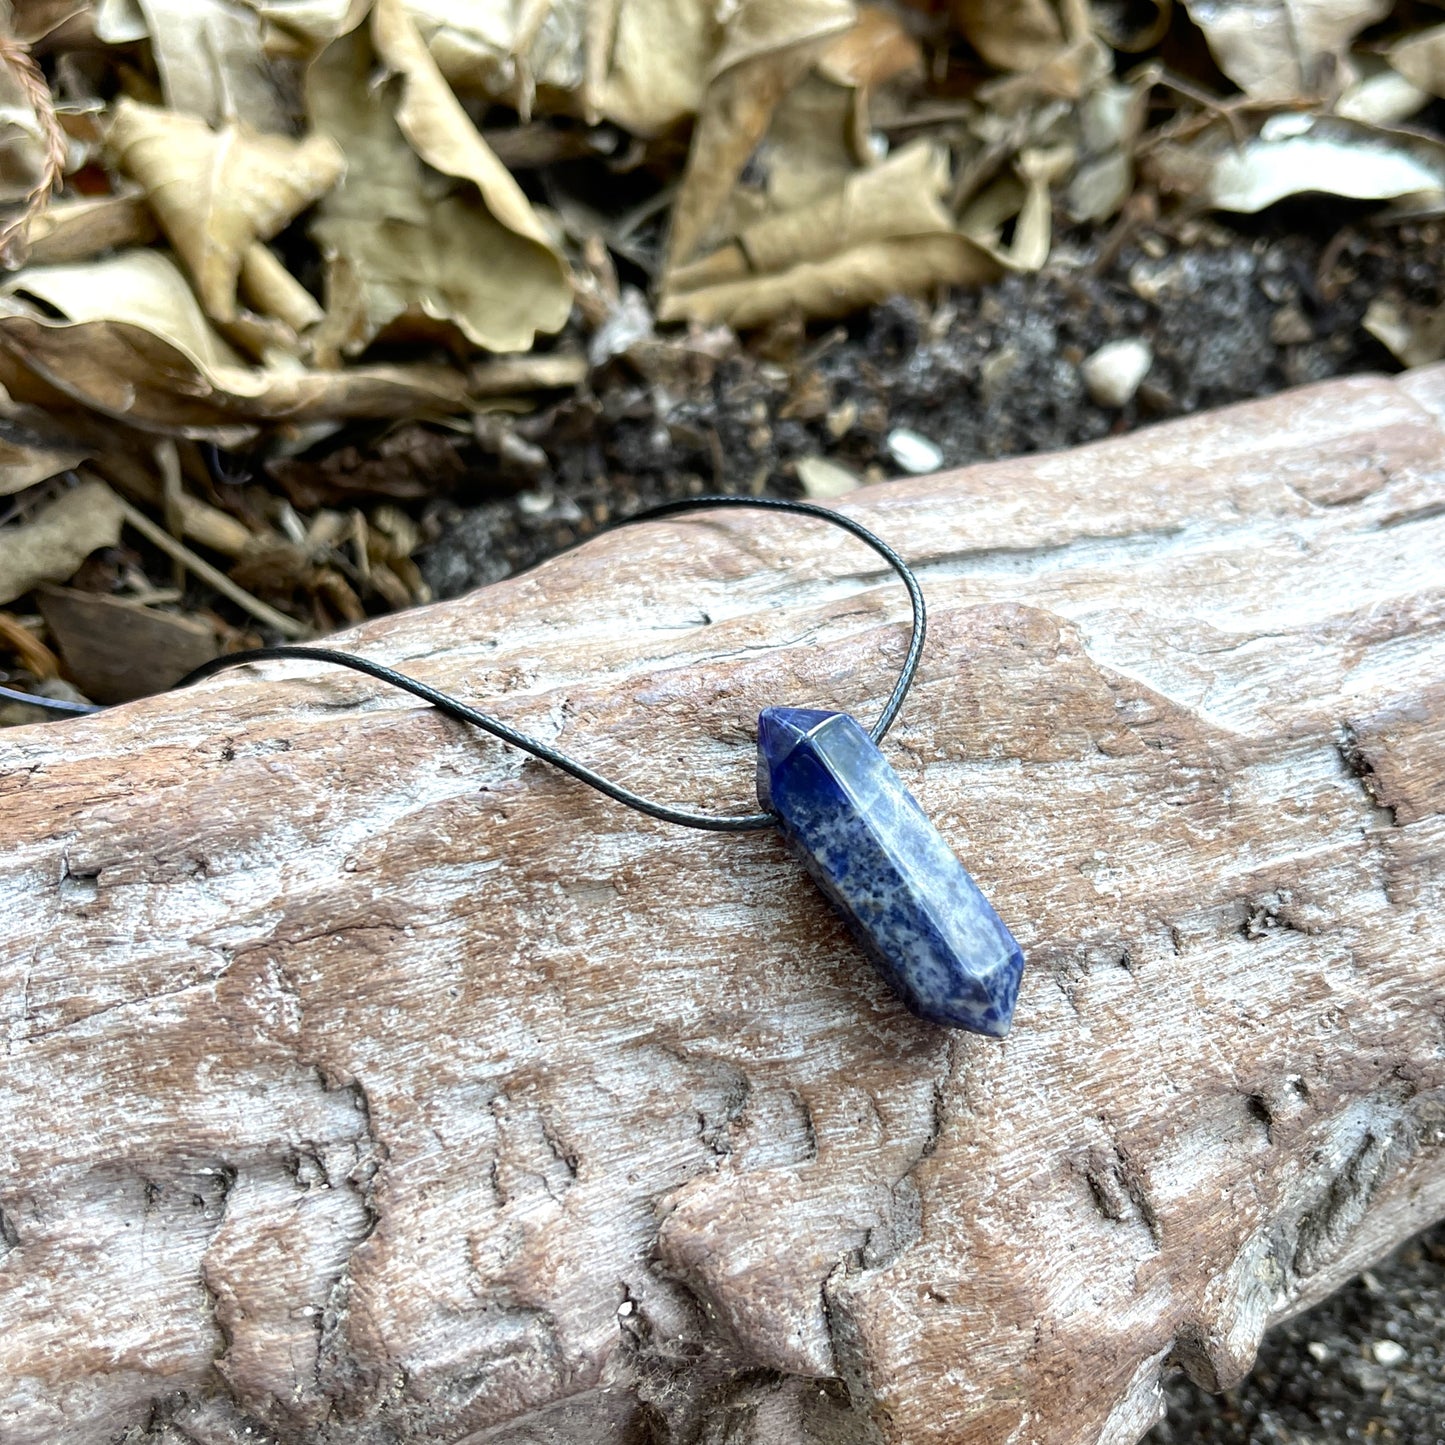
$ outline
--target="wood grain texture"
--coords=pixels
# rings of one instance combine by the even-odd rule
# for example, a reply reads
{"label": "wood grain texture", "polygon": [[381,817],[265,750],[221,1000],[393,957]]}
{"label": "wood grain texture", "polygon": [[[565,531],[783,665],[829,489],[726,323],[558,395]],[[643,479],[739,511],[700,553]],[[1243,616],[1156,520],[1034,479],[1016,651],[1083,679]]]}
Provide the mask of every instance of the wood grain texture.
{"label": "wood grain texture", "polygon": [[[1220,1387],[1248,1370],[1261,1334],[1445,1209],[1445,369],[1338,382],[1083,449],[864,490],[847,505],[918,564],[932,607],[931,645],[888,753],[1018,935],[1028,961],[1014,1032],[1004,1044],[938,1031],[900,1009],[773,835],[703,836],[644,819],[360,676],[276,663],[86,719],[0,737],[5,826],[0,957],[0,1439],[8,1445],[111,1441],[472,1442],[951,1442],[955,1445],[1126,1445],[1158,1416],[1160,1373],[1175,1364]],[[754,714],[767,703],[877,708],[906,637],[906,597],[861,547],[794,518],[732,513],[623,529],[517,580],[355,630],[349,645],[463,695],[661,798],[750,809]]]}

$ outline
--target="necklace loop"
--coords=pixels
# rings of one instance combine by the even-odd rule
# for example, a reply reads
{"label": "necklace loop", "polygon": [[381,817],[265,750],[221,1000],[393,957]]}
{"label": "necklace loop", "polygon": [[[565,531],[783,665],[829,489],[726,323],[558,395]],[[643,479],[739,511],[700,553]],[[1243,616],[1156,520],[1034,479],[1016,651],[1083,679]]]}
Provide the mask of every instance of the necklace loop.
{"label": "necklace loop", "polygon": [[[646,798],[594,771],[583,763],[425,683],[363,657],[328,648],[283,644],[223,655],[198,667],[174,684],[185,688],[229,667],[272,659],[298,659],[344,666],[401,689],[431,704],[444,714],[471,725],[555,767],[622,804],[668,823],[712,832],[742,832],[772,827],[777,819],[771,811],[730,816],[674,807]],[[881,556],[905,584],[913,611],[909,646],[892,693],[869,733],[875,743],[880,742],[892,725],[910,689],[921,655],[926,633],[926,609],[921,589],[910,567],[896,551],[861,523],[839,512],[809,502],[784,499],[719,495],[669,501],[616,522],[617,527],[696,510],[744,507],[801,514],[841,527]]]}

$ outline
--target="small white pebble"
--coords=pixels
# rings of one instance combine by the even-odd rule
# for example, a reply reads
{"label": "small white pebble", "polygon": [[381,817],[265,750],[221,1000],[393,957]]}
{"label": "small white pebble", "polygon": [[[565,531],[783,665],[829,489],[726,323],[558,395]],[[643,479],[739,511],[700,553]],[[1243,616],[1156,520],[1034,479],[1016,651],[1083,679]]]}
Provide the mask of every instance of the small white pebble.
{"label": "small white pebble", "polygon": [[807,497],[814,499],[829,499],[843,496],[861,486],[860,479],[847,468],[821,457],[811,456],[797,460],[796,467],[798,476]]}
{"label": "small white pebble", "polygon": [[1330,1351],[1327,1345],[1318,1341],[1309,1341],[1306,1347],[1308,1353],[1317,1363],[1324,1364],[1330,1357]]}
{"label": "small white pebble", "polygon": [[1083,362],[1081,370],[1088,393],[1097,405],[1113,408],[1123,407],[1133,398],[1152,365],[1152,352],[1147,343],[1138,339],[1111,342],[1097,350]]}
{"label": "small white pebble", "polygon": [[886,443],[889,453],[898,466],[910,474],[919,475],[937,471],[943,463],[943,453],[935,443],[918,432],[905,428],[894,428],[887,436]]}
{"label": "small white pebble", "polygon": [[1375,1341],[1370,1348],[1376,1362],[1383,1366],[1395,1366],[1404,1361],[1407,1355],[1406,1349],[1400,1344],[1393,1340],[1386,1339]]}
{"label": "small white pebble", "polygon": [[625,1300],[619,1304],[616,1312],[618,1316],[625,1317],[631,1315],[634,1309],[634,1303],[629,1300]]}
{"label": "small white pebble", "polygon": [[522,491],[516,495],[516,504],[519,511],[528,516],[543,516],[553,505],[556,496],[550,489],[546,490],[539,489]]}

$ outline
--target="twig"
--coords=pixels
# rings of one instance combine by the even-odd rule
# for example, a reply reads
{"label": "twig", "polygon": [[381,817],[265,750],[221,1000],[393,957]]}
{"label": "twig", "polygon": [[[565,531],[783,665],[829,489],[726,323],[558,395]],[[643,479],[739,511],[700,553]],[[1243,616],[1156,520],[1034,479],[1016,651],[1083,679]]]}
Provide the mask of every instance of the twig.
{"label": "twig", "polygon": [[203,559],[123,498],[117,497],[125,522],[169,556],[180,562],[196,576],[263,623],[286,637],[295,639],[308,636],[310,629],[304,624],[262,602]]}
{"label": "twig", "polygon": [[[183,535],[181,512],[181,498],[182,478],[178,450],[174,439],[164,437],[155,444],[154,452],[161,483],[161,508],[166,530],[173,538],[180,539]],[[183,586],[184,561],[173,556],[173,586]]]}
{"label": "twig", "polygon": [[586,357],[571,351],[512,357],[497,357],[474,365],[469,372],[469,391],[479,397],[500,395],[537,390],[559,390],[574,387],[586,380],[590,370]]}
{"label": "twig", "polygon": [[1141,226],[1157,218],[1157,203],[1152,192],[1140,189],[1126,199],[1114,224],[1105,238],[1095,259],[1088,269],[1089,273],[1097,278],[1104,276],[1111,270],[1125,246]]}
{"label": "twig", "polygon": [[[1225,99],[1173,72],[1158,61],[1153,61],[1136,68],[1128,78],[1131,83],[1142,83],[1149,88],[1160,87],[1170,90],[1200,106],[1211,118],[1218,118],[1226,125],[1236,146],[1241,148],[1248,137],[1239,119],[1239,112],[1261,108],[1259,104],[1244,96],[1233,99]],[[1176,117],[1174,121],[1158,128],[1154,135],[1162,138],[1170,126],[1179,124],[1186,117]]]}

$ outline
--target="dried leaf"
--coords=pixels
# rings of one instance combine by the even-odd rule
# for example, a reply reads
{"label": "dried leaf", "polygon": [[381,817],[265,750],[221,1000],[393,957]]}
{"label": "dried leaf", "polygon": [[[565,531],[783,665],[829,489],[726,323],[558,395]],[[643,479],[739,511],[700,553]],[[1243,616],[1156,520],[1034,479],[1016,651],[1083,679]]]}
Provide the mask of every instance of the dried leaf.
{"label": "dried leaf", "polygon": [[[408,0],[407,5],[445,77],[460,90],[513,106],[526,118],[536,109],[580,116],[592,122],[608,118],[638,136],[657,136],[698,111],[723,30],[712,0],[576,0],[570,3],[518,4],[510,0]],[[787,9],[779,0],[746,0],[742,8]]]}
{"label": "dried leaf", "polygon": [[[708,93],[674,216],[670,261],[663,280],[659,319],[751,326],[791,311],[830,317],[896,293],[940,284],[972,284],[997,274],[997,263],[976,240],[960,232],[945,201],[950,185],[947,153],[932,141],[916,141],[878,163],[858,131],[863,85],[875,86],[916,66],[918,52],[892,16],[866,9],[854,25],[837,28],[847,15],[837,7],[821,6],[811,12],[812,30],[799,30],[799,15],[792,16],[788,46],[768,48],[757,35],[729,34],[729,52],[747,56],[719,73]],[[1029,252],[1038,248],[1033,213],[1023,227]]]}
{"label": "dried leaf", "polygon": [[316,134],[298,142],[286,136],[255,134],[232,122],[215,131],[201,119],[121,99],[115,108],[108,138],[116,164],[141,184],[166,235],[190,271],[202,306],[215,321],[233,321],[237,314],[237,287],[246,254],[255,241],[269,239],[336,183],[346,165],[341,150],[330,138]]}
{"label": "dried leaf", "polygon": [[88,697],[102,703],[119,703],[164,690],[196,667],[218,655],[220,649],[214,628],[198,620],[115,597],[66,588],[47,587],[40,589],[37,600],[49,630],[56,640],[70,676]]}
{"label": "dried leaf", "polygon": [[25,523],[0,529],[0,604],[8,603],[44,582],[69,580],[92,551],[118,543],[122,521],[120,503],[102,483],[87,482],[63,494]]}
{"label": "dried leaf", "polygon": [[1277,103],[1318,95],[1338,86],[1337,77],[1349,78],[1344,56],[1357,33],[1389,14],[1392,0],[1182,0],[1191,19],[1200,27],[1221,70],[1254,101]]}
{"label": "dried leaf", "polygon": [[[230,557],[239,557],[251,549],[259,539],[269,540],[263,527],[250,528],[236,517],[178,488],[180,476],[168,466],[156,467],[157,454],[174,457],[175,447],[157,447],[152,439],[145,462],[127,455],[114,444],[104,450],[96,448],[91,467],[132,501],[164,513],[172,535]],[[170,485],[173,477],[176,487]]]}
{"label": "dried leaf", "polygon": [[[1048,250],[1048,189],[1042,175],[1019,187],[1007,220],[1016,220],[1020,255],[1004,254],[995,226],[968,235],[950,214],[948,156],[941,144],[919,139],[878,163],[859,143],[855,122],[861,95],[848,78],[873,84],[909,69],[919,56],[893,18],[872,11],[836,35],[822,32],[822,18],[832,27],[841,13],[818,11],[819,33],[788,50],[767,52],[725,71],[708,93],[673,225],[672,261],[663,279],[658,318],[747,327],[793,312],[814,316],[836,316],[895,294],[940,285],[971,285],[997,275],[999,264],[1039,264]],[[746,183],[736,176],[745,159],[750,167]]]}
{"label": "dried leaf", "polygon": [[918,141],[902,149],[877,166],[851,174],[839,189],[815,202],[764,217],[742,231],[738,240],[751,271],[776,272],[802,261],[818,260],[861,243],[916,235],[949,234],[954,226],[942,200],[948,181],[947,152],[930,141]]}
{"label": "dried leaf", "polygon": [[[609,119],[637,136],[656,137],[699,111],[709,86],[725,70],[810,39],[818,32],[818,16],[826,11],[852,19],[851,0],[745,0],[724,7],[704,0],[591,0],[587,3],[517,6],[490,0],[468,5],[451,0],[407,0],[444,72],[461,88],[477,87],[528,114],[534,104],[593,120]],[[431,21],[443,11],[447,16],[434,31]]]}
{"label": "dried leaf", "polygon": [[0,496],[10,495],[69,470],[89,456],[88,449],[71,446],[38,436],[10,421],[0,421]]}
{"label": "dried leaf", "polygon": [[86,15],[92,8],[93,0],[21,0],[20,4],[14,6],[13,27],[16,38],[26,45],[33,47],[44,40],[68,21]]}
{"label": "dried leaf", "polygon": [[[563,262],[515,181],[492,155],[437,69],[399,0],[378,0],[370,38],[360,29],[333,43],[308,72],[307,98],[316,127],[344,144],[348,160],[347,177],[323,201],[313,231],[328,261],[327,314],[317,346],[355,355],[383,331],[435,331],[438,323],[455,326],[471,343],[496,351],[527,350],[538,333],[560,330],[570,312],[571,290]],[[380,91],[369,91],[368,79],[379,60],[394,76]]]}
{"label": "dried leaf", "polygon": [[965,236],[953,234],[913,237],[863,243],[821,261],[801,263],[778,275],[719,281],[664,297],[658,314],[662,320],[694,320],[704,324],[726,323],[739,328],[754,326],[792,312],[817,317],[840,316],[900,293],[919,292],[936,285],[977,285],[997,277],[998,266]]}
{"label": "dried leaf", "polygon": [[1080,106],[1078,113],[1081,143],[1084,153],[1067,186],[1067,209],[1072,220],[1100,222],[1116,214],[1133,190],[1134,180],[1133,150],[1144,120],[1147,93],[1144,86],[1106,82],[1096,87]]}
{"label": "dried leaf", "polygon": [[97,39],[106,45],[127,46],[149,39],[148,22],[138,0],[95,0],[92,19],[92,26]]}
{"label": "dried leaf", "polygon": [[1287,196],[1315,192],[1363,200],[1409,200],[1413,208],[1433,208],[1445,203],[1445,144],[1422,134],[1367,125],[1342,118],[1284,114],[1269,117],[1256,136],[1237,146],[1224,128],[1216,129],[1192,145],[1160,147],[1150,158],[1151,168],[1162,185],[1195,194],[1207,204],[1229,211],[1252,214]]}
{"label": "dried leaf", "polygon": [[1420,90],[1436,96],[1445,96],[1445,24],[1415,34],[1395,43],[1388,52],[1389,63],[1402,77]]}
{"label": "dried leaf", "polygon": [[[136,249],[96,261],[26,269],[0,288],[6,297],[33,296],[74,323],[106,322],[144,329],[164,339],[198,369],[216,369],[242,366],[242,360],[209,325],[191,290],[173,263],[159,251]],[[122,373],[115,378],[121,392],[131,378]],[[0,320],[1,331],[15,318]]]}
{"label": "dried leaf", "polygon": [[827,79],[866,95],[906,72],[922,72],[922,54],[918,43],[902,25],[895,14],[876,5],[859,6],[855,21],[851,27],[838,33],[828,42],[818,60],[818,72]]}
{"label": "dried leaf", "polygon": [[[586,7],[589,19],[584,49],[586,82],[582,92],[583,112],[589,120],[608,119],[639,136],[656,136],[697,111],[705,91],[717,40],[717,6],[704,0],[596,0]],[[757,0],[745,0],[744,9]]]}
{"label": "dried leaf", "polygon": [[[850,27],[855,16],[849,0],[811,0],[789,14],[790,7],[759,3],[744,8],[734,22],[736,27],[716,62],[695,130],[682,187],[674,207],[669,248],[669,266],[680,266],[695,257],[706,244],[741,171],[765,134],[780,102],[820,56],[827,40]],[[839,132],[836,143],[841,145],[846,133]],[[833,87],[844,98],[845,88]]]}
{"label": "dried leaf", "polygon": [[[1051,149],[1027,148],[1019,152],[1015,176],[1002,178],[979,195],[960,218],[957,229],[975,243],[980,250],[1008,270],[1035,271],[1047,261],[1052,231],[1051,187],[1072,169],[1074,156],[1071,146]],[[1013,229],[1012,240],[1005,242],[1004,233],[1011,222]]]}
{"label": "dried leaf", "polygon": [[365,610],[355,592],[335,569],[317,561],[308,547],[298,544],[283,543],[252,553],[233,568],[230,575],[240,585],[279,604],[293,606],[303,605],[308,598],[324,598],[342,621],[351,622],[363,621]]}
{"label": "dried leaf", "polygon": [[[438,366],[373,366],[337,371],[248,367],[207,322],[178,268],[158,251],[133,251],[84,265],[28,269],[0,290],[9,299],[10,314],[0,314],[0,380],[16,399],[58,409],[79,405],[145,429],[207,438],[265,421],[311,422],[346,418],[434,415],[466,407],[466,380],[452,369]],[[34,296],[66,319],[30,312],[22,298]]]}
{"label": "dried leaf", "polygon": [[240,278],[240,293],[255,311],[263,316],[277,318],[294,337],[321,323],[325,314],[318,302],[282,264],[267,246],[257,242],[248,246],[243,255]]}
{"label": "dried leaf", "polygon": [[584,83],[589,12],[603,7],[576,4],[522,5],[506,0],[409,0],[408,8],[443,74],[452,85],[513,106],[525,117],[529,115],[538,86],[551,93],[563,109],[571,109],[567,97],[579,94]]}
{"label": "dried leaf", "polygon": [[124,44],[149,36],[168,107],[218,127],[239,120],[259,132],[284,133],[290,129],[291,108],[265,53],[261,20],[254,11],[228,0],[110,0],[97,8],[96,33],[105,43]]}
{"label": "dried leaf", "polygon": [[1372,57],[1363,57],[1359,63],[1360,75],[1339,98],[1333,109],[1337,116],[1371,125],[1390,126],[1397,125],[1414,115],[1430,101],[1430,94],[1413,83],[1400,73]]}
{"label": "dried leaf", "polygon": [[295,506],[309,511],[322,506],[351,502],[360,497],[373,495],[412,500],[446,493],[466,479],[467,465],[461,458],[459,439],[417,426],[404,426],[366,447],[347,446],[332,450],[319,459],[279,458],[267,463],[267,473],[279,484]]}
{"label": "dried leaf", "polygon": [[1391,297],[1376,297],[1371,301],[1362,323],[1365,329],[1385,345],[1404,366],[1409,367],[1424,366],[1445,359],[1445,307],[1432,310],[1404,305]]}
{"label": "dried leaf", "polygon": [[33,219],[28,232],[30,264],[49,265],[83,260],[110,250],[152,242],[158,234],[153,216],[143,196],[138,193],[69,199],[53,203]]}
{"label": "dried leaf", "polygon": [[301,53],[312,57],[338,36],[349,32],[363,19],[370,8],[371,0],[244,0],[268,25],[299,44]]}
{"label": "dried leaf", "polygon": [[373,35],[378,56],[403,82],[396,110],[397,124],[420,158],[443,174],[475,184],[492,216],[516,236],[532,241],[548,263],[544,268],[549,273],[563,269],[553,242],[541,224],[521,188],[491,152],[431,58],[402,0],[376,0],[373,16]]}
{"label": "dried leaf", "polygon": [[1078,102],[1113,73],[1112,57],[1107,47],[1093,34],[1084,33],[1057,50],[1032,70],[1006,74],[986,82],[978,88],[975,98],[995,115],[1009,117],[1030,112],[1046,116],[1048,101]]}
{"label": "dried leaf", "polygon": [[954,0],[952,11],[954,22],[967,40],[989,65],[1001,70],[1029,71],[1046,62],[1063,46],[1065,39],[1063,23],[1054,5],[1047,0]]}

